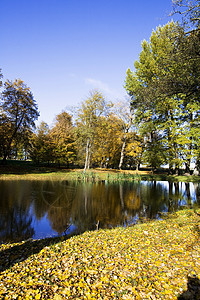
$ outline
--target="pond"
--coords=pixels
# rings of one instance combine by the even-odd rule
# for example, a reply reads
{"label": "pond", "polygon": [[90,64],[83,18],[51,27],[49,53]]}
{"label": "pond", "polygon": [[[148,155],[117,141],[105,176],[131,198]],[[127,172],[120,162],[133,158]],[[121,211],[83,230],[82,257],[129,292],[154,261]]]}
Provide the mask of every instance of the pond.
{"label": "pond", "polygon": [[123,183],[110,183],[106,182],[92,183],[81,183],[65,181],[28,181],[23,180],[9,181],[0,180],[0,242],[25,240],[31,238],[36,239],[57,236],[65,234],[78,234],[88,230],[94,230],[100,228],[112,228],[118,226],[127,226],[150,219],[157,219],[162,218],[163,213],[176,211],[185,207],[192,207],[200,205],[200,183],[172,183],[164,181],[146,181]]}

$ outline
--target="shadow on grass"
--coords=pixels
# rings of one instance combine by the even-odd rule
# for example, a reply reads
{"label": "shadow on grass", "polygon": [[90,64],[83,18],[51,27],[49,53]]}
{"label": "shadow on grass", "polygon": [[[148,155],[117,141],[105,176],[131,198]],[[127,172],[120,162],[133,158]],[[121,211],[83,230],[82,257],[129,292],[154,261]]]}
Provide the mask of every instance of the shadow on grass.
{"label": "shadow on grass", "polygon": [[69,235],[65,236],[52,238],[48,238],[39,240],[29,240],[24,243],[19,245],[15,245],[11,248],[0,251],[0,273],[10,268],[17,263],[21,262],[25,260],[32,255],[35,254],[39,253],[44,247],[51,246],[61,241],[68,240],[71,236],[72,235]]}
{"label": "shadow on grass", "polygon": [[187,290],[182,293],[177,299],[180,300],[200,300],[200,280],[195,276],[188,276]]}
{"label": "shadow on grass", "polygon": [[45,174],[61,171],[69,171],[69,170],[66,165],[61,167],[55,164],[49,164],[51,165],[43,164],[38,164],[28,161],[7,161],[5,165],[0,162],[0,174],[13,175],[21,175],[32,174],[47,173]]}

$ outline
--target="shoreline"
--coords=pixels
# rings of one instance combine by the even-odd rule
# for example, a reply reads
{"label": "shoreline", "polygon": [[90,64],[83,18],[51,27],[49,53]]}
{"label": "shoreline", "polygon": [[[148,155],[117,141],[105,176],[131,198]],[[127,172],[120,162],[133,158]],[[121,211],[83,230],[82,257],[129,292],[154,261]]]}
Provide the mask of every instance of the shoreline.
{"label": "shoreline", "polygon": [[200,183],[200,176],[194,175],[168,175],[164,173],[156,174],[152,174],[151,171],[137,171],[121,170],[99,169],[91,169],[84,173],[82,169],[74,169],[56,170],[52,171],[52,170],[45,169],[45,171],[41,170],[36,170],[32,171],[26,170],[17,171],[15,170],[7,172],[3,172],[0,167],[0,180],[68,180],[90,182],[109,181],[107,182],[128,181],[142,181],[140,180],[149,181],[158,181],[181,182],[193,182]]}

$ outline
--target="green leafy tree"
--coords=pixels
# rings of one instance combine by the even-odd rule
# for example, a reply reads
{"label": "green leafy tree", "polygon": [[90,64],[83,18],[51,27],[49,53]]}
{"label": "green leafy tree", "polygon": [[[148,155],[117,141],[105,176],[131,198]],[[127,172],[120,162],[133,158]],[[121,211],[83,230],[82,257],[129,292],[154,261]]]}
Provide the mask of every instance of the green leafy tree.
{"label": "green leafy tree", "polygon": [[[135,72],[127,71],[126,83],[125,87],[127,91],[132,97],[132,105],[136,115],[135,119],[141,128],[150,128],[152,123],[157,132],[160,132],[160,137],[162,137],[162,144],[166,150],[165,155],[168,159],[170,170],[175,163],[176,170],[184,160],[180,161],[180,149],[185,148],[186,160],[190,163],[190,159],[195,138],[189,134],[192,124],[196,124],[199,117],[199,111],[196,105],[199,100],[199,90],[198,83],[199,73],[193,60],[187,61],[187,54],[184,60],[184,51],[189,53],[189,37],[184,35],[183,29],[175,23],[171,22],[153,32],[149,43],[145,41],[142,44],[142,51],[140,55],[139,60],[135,62]],[[185,136],[188,137],[186,142]],[[186,45],[185,50],[183,45]]]}
{"label": "green leafy tree", "polygon": [[0,130],[1,147],[3,154],[3,162],[5,162],[12,148],[14,140],[18,132],[25,132],[29,128],[31,129],[35,127],[35,121],[38,118],[39,114],[37,105],[32,93],[30,90],[22,80],[18,79],[13,82],[11,81],[6,81],[4,85],[4,89],[2,93],[1,101]]}
{"label": "green leafy tree", "polygon": [[163,139],[161,134],[154,128],[154,124],[150,123],[149,123],[147,128],[143,128],[143,133],[145,141],[142,158],[144,164],[146,164],[151,167],[153,172],[161,165],[165,164],[167,160],[165,148],[163,144]]}
{"label": "green leafy tree", "polygon": [[178,42],[178,51],[176,56],[177,64],[182,65],[182,78],[177,77],[174,83],[176,90],[179,90],[185,98],[184,103],[185,115],[182,122],[187,122],[187,126],[188,130],[187,135],[183,134],[187,139],[186,147],[182,147],[182,156],[186,165],[186,171],[189,172],[189,166],[192,158],[196,158],[196,167],[200,172],[199,149],[199,143],[200,133],[198,129],[199,127],[199,116],[200,112],[199,107],[200,91],[199,87],[200,75],[200,40],[199,36],[200,22],[200,0],[173,0],[173,10],[172,14],[179,14],[182,18],[181,24],[183,29],[177,38]]}

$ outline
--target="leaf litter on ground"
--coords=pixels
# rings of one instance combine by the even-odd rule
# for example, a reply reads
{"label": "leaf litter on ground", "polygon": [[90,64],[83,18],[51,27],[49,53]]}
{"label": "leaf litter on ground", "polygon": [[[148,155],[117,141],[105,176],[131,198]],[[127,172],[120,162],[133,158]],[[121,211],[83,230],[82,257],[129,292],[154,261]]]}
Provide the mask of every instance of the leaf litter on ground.
{"label": "leaf litter on ground", "polygon": [[[200,281],[200,237],[199,230],[200,216],[191,210],[183,210],[172,215],[164,220],[154,221],[125,228],[118,228],[86,232],[81,235],[72,237],[68,239],[61,238],[56,243],[48,244],[45,239],[39,242],[38,251],[33,250],[31,255],[30,247],[31,241],[27,246],[26,242],[11,244],[1,244],[0,249],[0,264],[2,268],[0,275],[0,299],[130,299],[200,299],[200,286],[188,289],[188,278],[195,278]],[[19,248],[21,252],[19,257]],[[184,298],[180,298],[182,294]]]}

